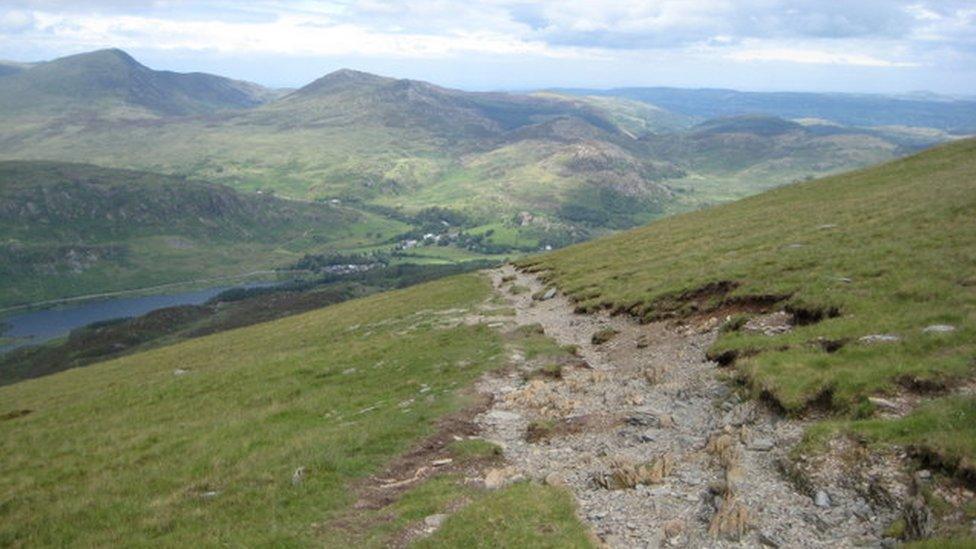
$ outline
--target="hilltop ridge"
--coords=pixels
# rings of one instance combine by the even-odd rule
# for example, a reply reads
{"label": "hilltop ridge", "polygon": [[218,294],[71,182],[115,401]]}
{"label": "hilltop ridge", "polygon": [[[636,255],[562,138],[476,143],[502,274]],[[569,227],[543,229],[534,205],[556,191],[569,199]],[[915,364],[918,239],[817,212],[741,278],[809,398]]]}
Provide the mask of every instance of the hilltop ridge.
{"label": "hilltop ridge", "polygon": [[143,65],[123,50],[113,48],[77,54],[27,66],[0,78],[0,115],[44,113],[62,116],[75,111],[96,111],[100,109],[129,109],[126,115],[178,116],[252,107],[264,103],[273,94],[261,86],[204,73],[181,73],[153,70]]}

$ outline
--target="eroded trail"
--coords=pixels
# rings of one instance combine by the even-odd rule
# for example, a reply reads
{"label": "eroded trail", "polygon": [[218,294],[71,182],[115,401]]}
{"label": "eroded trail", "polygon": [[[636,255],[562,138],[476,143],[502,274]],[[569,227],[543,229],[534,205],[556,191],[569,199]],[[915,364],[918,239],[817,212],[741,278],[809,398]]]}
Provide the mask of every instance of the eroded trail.
{"label": "eroded trail", "polygon": [[[513,305],[517,325],[539,324],[558,343],[575,346],[588,367],[565,368],[562,378],[525,381],[519,371],[482,380],[480,390],[495,397],[491,408],[477,418],[484,437],[501,445],[514,474],[568,487],[578,500],[581,516],[610,547],[707,546],[861,546],[878,544],[879,518],[856,510],[857,501],[843,506],[801,494],[783,476],[776,464],[802,433],[798,423],[778,419],[751,401],[741,402],[722,380],[719,367],[705,358],[705,351],[717,335],[717,319],[707,319],[700,325],[639,324],[627,318],[574,314],[571,302],[560,295],[537,301],[531,295],[544,287],[533,277],[508,266],[491,272],[496,291]],[[592,343],[593,333],[610,328],[618,333],[602,345]],[[532,289],[513,296],[511,283]]]}

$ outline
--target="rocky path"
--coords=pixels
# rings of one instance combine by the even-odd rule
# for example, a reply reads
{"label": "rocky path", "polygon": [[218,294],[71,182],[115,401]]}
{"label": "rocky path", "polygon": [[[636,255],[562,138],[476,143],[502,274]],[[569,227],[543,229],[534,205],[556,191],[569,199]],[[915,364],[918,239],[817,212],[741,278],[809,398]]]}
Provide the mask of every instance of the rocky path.
{"label": "rocky path", "polygon": [[[544,287],[534,278],[506,266],[491,273],[498,294],[510,302],[516,313],[510,320],[520,325],[541,324],[546,334],[562,344],[574,344],[588,367],[565,368],[561,379],[542,378],[525,381],[519,371],[483,379],[479,389],[495,397],[492,407],[476,419],[484,437],[501,445],[510,467],[507,474],[568,486],[578,500],[581,517],[609,547],[716,546],[833,547],[878,545],[882,520],[865,501],[833,489],[803,494],[785,479],[778,464],[803,432],[797,423],[777,418],[752,401],[741,402],[722,380],[721,368],[705,359],[705,351],[717,335],[718,319],[704,319],[699,325],[639,324],[622,317],[574,314],[571,302],[560,295],[539,302],[531,296]],[[610,328],[618,333],[602,344],[593,344],[592,334]],[[514,296],[509,290],[513,283],[532,289]],[[531,443],[525,439],[531,423],[536,431]]]}

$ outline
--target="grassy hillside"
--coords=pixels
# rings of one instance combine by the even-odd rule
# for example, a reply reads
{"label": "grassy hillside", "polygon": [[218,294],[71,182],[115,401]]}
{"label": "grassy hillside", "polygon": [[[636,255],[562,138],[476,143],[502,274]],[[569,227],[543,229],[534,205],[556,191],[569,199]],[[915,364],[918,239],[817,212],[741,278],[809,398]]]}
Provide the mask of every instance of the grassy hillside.
{"label": "grassy hillside", "polygon": [[[199,339],[121,359],[0,388],[0,545],[160,546],[211,545],[341,546],[350,544],[385,545],[406,524],[442,510],[462,497],[491,512],[491,530],[498,543],[587,542],[566,495],[538,486],[518,486],[489,498],[452,477],[435,477],[379,511],[353,510],[355,481],[377,472],[386,462],[437,429],[437,418],[472,403],[462,390],[485,371],[505,366],[506,346],[518,345],[526,335],[503,336],[482,325],[472,326],[457,322],[490,294],[490,285],[477,275],[466,275],[350,302],[293,317]],[[357,528],[339,520],[367,513],[378,518]],[[465,528],[445,528],[444,536],[471,536]],[[306,472],[297,482],[291,479],[300,466]],[[508,505],[512,500],[529,502],[524,507]]]}
{"label": "grassy hillside", "polygon": [[[575,298],[581,311],[606,307],[647,319],[681,317],[714,310],[721,315],[784,307],[794,313],[800,326],[785,334],[772,337],[728,329],[711,353],[730,362],[757,393],[764,393],[790,411],[800,411],[814,403],[854,414],[871,412],[866,396],[895,392],[903,387],[950,386],[970,377],[974,370],[976,309],[976,140],[966,140],[881,166],[775,190],[733,204],[662,220],[643,228],[522,261],[522,266],[535,270]],[[894,342],[873,343],[859,339],[874,334],[894,335]],[[923,329],[939,323],[956,327],[949,333],[927,332]]]}
{"label": "grassy hillside", "polygon": [[126,289],[269,268],[296,261],[305,252],[323,250],[340,241],[349,246],[381,241],[403,230],[404,224],[339,206],[298,202],[238,192],[224,186],[136,171],[106,169],[88,165],[47,162],[0,162],[0,276],[5,280],[0,295],[0,306],[80,294]]}

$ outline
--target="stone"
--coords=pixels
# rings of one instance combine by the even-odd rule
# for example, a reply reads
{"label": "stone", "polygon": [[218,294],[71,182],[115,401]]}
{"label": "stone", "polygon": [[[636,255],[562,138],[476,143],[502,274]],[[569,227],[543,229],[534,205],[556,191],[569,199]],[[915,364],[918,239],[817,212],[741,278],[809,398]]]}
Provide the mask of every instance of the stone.
{"label": "stone", "polygon": [[896,403],[879,397],[868,397],[868,401],[876,407],[885,409],[887,410],[896,411],[900,408]]}
{"label": "stone", "polygon": [[749,446],[749,449],[756,451],[764,452],[769,451],[773,449],[775,445],[771,439],[761,438],[755,438]]}
{"label": "stone", "polygon": [[549,288],[543,295],[541,299],[544,301],[547,300],[551,299],[556,296],[557,290],[554,288]]}
{"label": "stone", "polygon": [[566,484],[565,478],[561,474],[557,472],[550,472],[544,479],[545,484],[549,486],[558,487],[565,486]]}
{"label": "stone", "polygon": [[906,502],[902,511],[902,515],[906,525],[904,539],[910,541],[928,538],[931,534],[932,528],[932,515],[924,500],[921,496],[915,496]]}
{"label": "stone", "polygon": [[783,544],[774,534],[766,532],[760,531],[759,536],[759,540],[762,545],[775,549],[779,548]]}
{"label": "stone", "polygon": [[932,473],[928,470],[923,469],[918,471],[917,471],[915,476],[919,479],[922,480],[927,480],[931,479],[932,475]]}
{"label": "stone", "polygon": [[484,484],[487,489],[497,489],[503,487],[514,480],[516,473],[515,467],[507,466],[509,467],[490,469],[485,475]]}
{"label": "stone", "polygon": [[858,341],[865,343],[892,343],[900,341],[902,339],[899,336],[891,334],[869,334],[871,335],[862,336]]}
{"label": "stone", "polygon": [[307,468],[304,466],[299,466],[293,473],[291,479],[292,485],[297,486],[301,484],[307,475]]}
{"label": "stone", "polygon": [[760,333],[767,336],[772,336],[784,333],[790,331],[793,326],[793,315],[784,311],[780,311],[772,313],[758,316],[752,318],[743,325],[742,329],[747,332]]}
{"label": "stone", "polygon": [[428,529],[433,530],[439,528],[447,518],[447,514],[435,514],[425,517],[424,524]]}
{"label": "stone", "polygon": [[654,413],[638,411],[632,414],[626,419],[626,423],[632,426],[655,427],[660,426],[660,418]]}
{"label": "stone", "polygon": [[933,324],[935,325],[930,325],[924,328],[922,332],[929,333],[950,333],[955,331],[956,327],[951,325],[939,324]]}
{"label": "stone", "polygon": [[454,459],[448,458],[444,458],[446,459],[441,459],[432,461],[431,464],[436,467],[438,467],[448,465],[452,463]]}
{"label": "stone", "polygon": [[815,505],[822,508],[829,508],[831,505],[831,500],[828,494],[824,490],[820,490],[816,492],[814,500]]}

